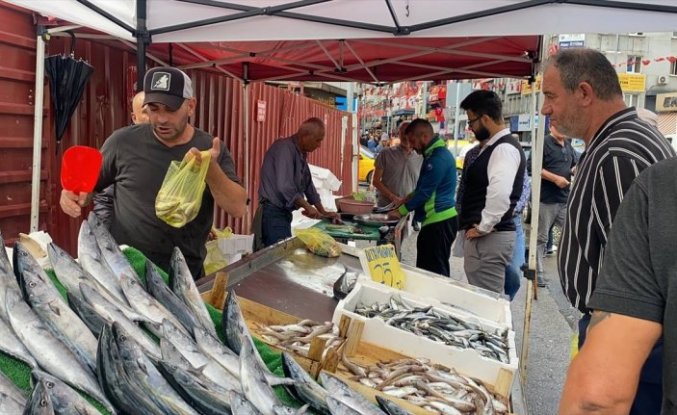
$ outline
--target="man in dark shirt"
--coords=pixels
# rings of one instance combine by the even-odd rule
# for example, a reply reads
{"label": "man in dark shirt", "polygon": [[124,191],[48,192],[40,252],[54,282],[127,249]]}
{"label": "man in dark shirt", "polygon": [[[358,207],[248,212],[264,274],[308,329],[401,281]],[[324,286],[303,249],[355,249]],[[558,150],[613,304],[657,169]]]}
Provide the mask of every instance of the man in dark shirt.
{"label": "man in dark shirt", "polygon": [[[232,158],[219,139],[213,137],[189,124],[190,117],[194,114],[197,102],[193,95],[191,79],[177,68],[160,67],[149,70],[144,79],[145,103],[151,123],[131,126],[116,130],[105,142],[101,150],[104,161],[96,189],[100,191],[111,184],[115,185],[114,213],[110,231],[118,243],[132,246],[140,250],[152,261],[164,269],[168,269],[173,247],[179,247],[185,256],[194,278],[199,279],[204,273],[203,264],[206,253],[205,243],[212,226],[215,203],[231,216],[240,217],[246,213],[246,191],[239,183],[234,171]],[[155,199],[172,160],[181,161],[188,152],[201,161],[200,150],[209,150],[211,159],[205,181],[209,190],[204,192],[200,210],[196,218],[181,228],[174,228],[158,218],[155,212]],[[91,194],[77,194],[63,189],[60,204],[63,211],[71,217],[80,217],[82,208],[91,200]]]}
{"label": "man in dark shirt", "polygon": [[[558,254],[559,270],[562,286],[571,303],[585,314],[579,322],[579,344],[584,345],[587,327],[590,322],[589,298],[593,293],[614,217],[626,191],[641,171],[660,160],[674,156],[673,150],[659,131],[638,117],[635,109],[626,107],[616,71],[613,66],[602,53],[591,49],[578,48],[561,50],[547,62],[543,78],[544,103],[541,111],[562,134],[583,139],[587,149],[576,167],[576,178],[571,189]],[[653,370],[654,365],[648,360],[631,414],[660,414],[661,372]],[[650,360],[660,359],[662,345],[658,345]]]}
{"label": "man in dark shirt", "polygon": [[[113,214],[115,193],[113,184],[97,194],[93,197],[93,211],[102,223],[108,228],[110,228]],[[131,119],[133,125],[140,124],[144,124],[149,122],[148,115],[143,105],[145,95],[143,91],[136,93],[132,100],[132,106]]]}
{"label": "man in dark shirt", "polygon": [[314,186],[306,156],[320,147],[325,135],[324,123],[319,118],[310,118],[302,123],[295,135],[276,140],[267,151],[264,157],[259,188],[259,205],[253,223],[253,229],[255,236],[255,250],[272,245],[291,236],[292,211],[301,208],[305,216],[315,219],[325,217],[334,219],[338,217],[336,213],[326,211]]}
{"label": "man in dark shirt", "polygon": [[634,399],[642,368],[660,337],[664,335],[664,353],[662,367],[658,363],[654,369],[663,379],[663,399],[654,403],[655,414],[677,414],[677,265],[674,249],[677,244],[677,224],[674,213],[677,205],[677,188],[674,181],[677,176],[677,158],[662,161],[647,169],[638,177],[627,193],[617,213],[596,287],[588,306],[595,310],[589,328],[586,343],[571,365],[561,402],[560,414],[602,413],[627,414]]}
{"label": "man in dark shirt", "polygon": [[[544,140],[541,176],[541,187],[537,249],[537,282],[540,287],[546,287],[546,282],[544,278],[543,263],[550,231],[553,226],[563,227],[566,210],[566,204],[568,197],[572,170],[576,163],[576,158],[574,150],[569,140],[557,131],[556,127],[550,126],[550,134]],[[531,161],[526,164],[531,173]]]}

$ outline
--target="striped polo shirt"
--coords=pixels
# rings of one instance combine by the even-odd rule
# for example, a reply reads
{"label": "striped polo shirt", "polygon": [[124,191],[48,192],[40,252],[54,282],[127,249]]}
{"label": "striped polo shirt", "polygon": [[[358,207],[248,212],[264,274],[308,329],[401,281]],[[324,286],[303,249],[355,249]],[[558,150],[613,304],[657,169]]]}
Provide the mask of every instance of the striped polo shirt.
{"label": "striped polo shirt", "polygon": [[634,108],[627,108],[611,116],[601,127],[587,147],[579,162],[569,197],[565,222],[559,247],[558,267],[562,286],[572,305],[584,313],[588,312],[587,305],[595,286],[596,280],[603,262],[604,252],[613,219],[624,195],[640,172],[658,161],[674,156],[675,152],[667,141],[658,130],[639,118]]}

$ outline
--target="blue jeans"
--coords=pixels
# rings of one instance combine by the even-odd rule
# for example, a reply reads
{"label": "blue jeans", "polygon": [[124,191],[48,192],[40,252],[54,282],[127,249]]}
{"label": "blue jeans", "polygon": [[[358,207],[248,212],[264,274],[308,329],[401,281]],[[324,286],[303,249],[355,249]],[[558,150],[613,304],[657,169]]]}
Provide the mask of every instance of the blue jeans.
{"label": "blue jeans", "polygon": [[291,237],[291,231],[292,213],[287,210],[279,208],[269,203],[264,203],[263,206],[261,227],[262,231],[262,241],[265,248],[280,241]]}
{"label": "blue jeans", "polygon": [[[660,414],[662,405],[663,345],[663,338],[661,337],[658,341],[649,355],[641,370],[638,388],[630,411],[630,415],[647,415]],[[591,318],[591,314],[585,314],[579,321],[579,350],[583,347],[586,339],[587,329]]]}
{"label": "blue jeans", "polygon": [[522,217],[518,214],[513,218],[516,229],[516,235],[511,262],[506,267],[505,273],[504,292],[512,300],[520,288],[522,273],[521,267],[525,264],[525,237],[522,224]]}

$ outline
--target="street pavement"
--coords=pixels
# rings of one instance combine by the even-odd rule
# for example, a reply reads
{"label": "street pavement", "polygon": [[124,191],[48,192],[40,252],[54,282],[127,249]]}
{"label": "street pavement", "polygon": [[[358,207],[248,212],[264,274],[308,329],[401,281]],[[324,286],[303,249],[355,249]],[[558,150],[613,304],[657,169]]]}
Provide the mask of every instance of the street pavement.
{"label": "street pavement", "polygon": [[[571,341],[578,318],[578,312],[571,306],[563,295],[556,268],[556,256],[550,256],[545,259],[545,278],[550,282],[547,288],[538,290],[538,300],[534,301],[532,306],[527,365],[527,376],[526,383],[520,391],[517,379],[513,391],[513,398],[524,397],[524,402],[514,402],[514,410],[515,414],[552,415],[556,414],[569,362]],[[523,278],[520,290],[511,304],[513,323],[516,334],[517,355],[520,356],[524,337],[523,333],[527,290],[527,280]],[[415,265],[416,253],[416,237],[418,232],[403,241],[402,252],[402,262],[411,265]],[[465,281],[462,258],[450,258],[452,278]]]}

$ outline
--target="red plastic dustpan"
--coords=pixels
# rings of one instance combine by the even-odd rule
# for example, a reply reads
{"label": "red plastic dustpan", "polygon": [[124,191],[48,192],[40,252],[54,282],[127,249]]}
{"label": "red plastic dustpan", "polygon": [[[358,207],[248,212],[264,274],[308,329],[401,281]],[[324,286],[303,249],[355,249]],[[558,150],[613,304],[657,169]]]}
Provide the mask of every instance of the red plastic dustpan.
{"label": "red plastic dustpan", "polygon": [[88,193],[93,191],[98,180],[103,158],[101,154],[97,149],[86,146],[78,146],[76,145],[69,148],[64,152],[61,171],[61,184],[64,189],[77,193],[83,192]]}

